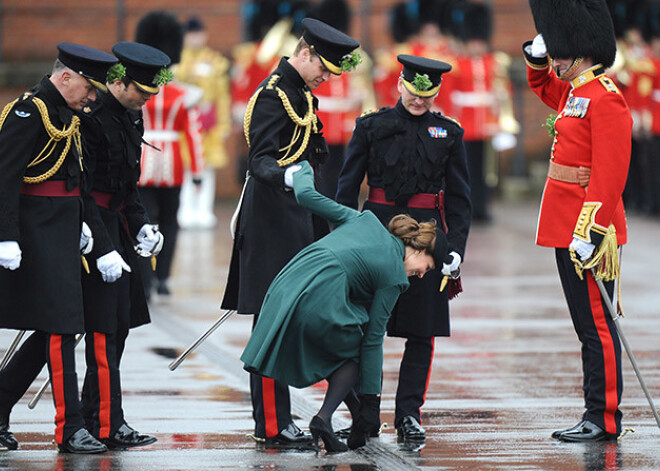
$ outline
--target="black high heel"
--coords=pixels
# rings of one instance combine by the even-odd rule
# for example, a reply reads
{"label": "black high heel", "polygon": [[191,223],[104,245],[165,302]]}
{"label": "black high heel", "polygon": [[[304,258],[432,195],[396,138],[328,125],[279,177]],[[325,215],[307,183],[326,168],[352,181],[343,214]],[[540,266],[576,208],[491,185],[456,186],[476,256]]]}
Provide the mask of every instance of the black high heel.
{"label": "black high heel", "polygon": [[330,453],[337,452],[343,452],[348,451],[348,446],[339,440],[338,440],[330,425],[318,416],[314,416],[309,424],[309,428],[313,438],[316,449],[318,453],[318,438],[320,437],[323,441],[326,452]]}

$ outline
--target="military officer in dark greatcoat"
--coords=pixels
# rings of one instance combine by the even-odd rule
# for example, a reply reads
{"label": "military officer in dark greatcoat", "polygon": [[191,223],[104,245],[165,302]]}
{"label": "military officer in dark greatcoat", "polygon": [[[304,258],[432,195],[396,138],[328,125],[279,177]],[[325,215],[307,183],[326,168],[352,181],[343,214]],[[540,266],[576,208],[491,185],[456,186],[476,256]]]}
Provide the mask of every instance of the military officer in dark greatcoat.
{"label": "military officer in dark greatcoat", "polygon": [[5,107],[0,118],[0,256],[0,327],[35,331],[20,347],[0,374],[0,448],[17,449],[18,442],[9,430],[9,416],[12,408],[26,391],[47,362],[55,407],[55,438],[59,451],[69,453],[96,453],[108,450],[86,431],[80,408],[74,354],[75,334],[84,332],[81,278],[81,251],[86,252],[92,240],[88,229],[81,233],[83,219],[81,193],[84,163],[81,147],[80,119],[75,113],[96,97],[96,87],[103,89],[108,68],[117,61],[115,57],[102,51],[71,43],[59,43],[59,56],[50,76],[44,77],[38,85]]}
{"label": "military officer in dark greatcoat", "polygon": [[157,437],[138,433],[126,423],[123,412],[119,367],[129,329],[149,323],[149,312],[138,267],[138,257],[156,257],[163,246],[163,236],[150,221],[138,194],[142,137],[142,106],[172,78],[169,70],[170,58],[160,50],[144,44],[121,42],[114,45],[112,50],[120,61],[108,71],[107,93],[103,94],[82,118],[85,151],[89,159],[91,187],[90,194],[91,204],[86,205],[85,219],[94,234],[96,242],[90,256],[97,260],[89,275],[83,275],[83,296],[85,315],[85,335],[87,368],[82,394],[83,411],[88,430],[112,450],[152,444]]}
{"label": "military officer in dark greatcoat", "polygon": [[[434,336],[450,336],[448,300],[461,288],[457,279],[444,289],[443,280],[445,276],[456,275],[463,258],[471,220],[471,209],[469,183],[462,129],[457,122],[438,113],[429,111],[440,88],[442,75],[450,71],[450,65],[440,61],[409,55],[398,55],[398,61],[404,66],[397,85],[401,97],[395,106],[364,115],[356,120],[356,128],[347,148],[346,160],[340,175],[336,200],[341,203],[357,209],[360,186],[366,173],[370,193],[363,209],[370,209],[385,225],[396,214],[407,213],[419,221],[435,219],[439,222],[434,255],[437,269],[431,271],[423,278],[411,278],[409,289],[401,295],[388,324],[388,336],[407,338],[400,369],[396,396],[395,423],[399,438],[406,440],[423,440],[426,432],[421,425],[421,412],[431,371],[434,347]],[[369,431],[372,436],[378,431]]]}
{"label": "military officer in dark greatcoat", "polygon": [[[338,74],[354,69],[360,58],[354,51],[359,45],[354,39],[320,21],[308,18],[302,21],[304,32],[292,56],[282,58],[276,70],[262,82],[249,102],[245,117],[245,134],[249,145],[248,174],[237,216],[233,253],[226,291],[222,304],[223,309],[233,309],[243,314],[255,314],[255,322],[268,287],[277,274],[294,255],[327,231],[327,224],[315,218],[309,211],[298,206],[292,191],[291,165],[300,160],[309,160],[316,169],[327,156],[327,144],[320,133],[322,126],[316,115],[317,100],[310,91],[329,79],[330,74]],[[269,446],[297,446],[311,444],[311,437],[300,430],[292,421],[288,387],[269,378],[251,375],[251,387],[256,438]]]}

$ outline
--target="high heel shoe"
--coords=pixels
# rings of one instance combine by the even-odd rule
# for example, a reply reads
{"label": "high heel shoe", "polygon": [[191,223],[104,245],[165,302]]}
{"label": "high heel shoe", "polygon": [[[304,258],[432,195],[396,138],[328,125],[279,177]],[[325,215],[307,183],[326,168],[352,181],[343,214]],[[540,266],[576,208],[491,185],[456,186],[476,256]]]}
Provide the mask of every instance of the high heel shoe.
{"label": "high heel shoe", "polygon": [[343,452],[348,451],[347,445],[338,440],[332,429],[331,425],[327,423],[318,416],[314,416],[309,424],[309,428],[313,438],[316,450],[318,451],[318,442],[319,436],[323,441],[326,452],[330,453],[337,452]]}

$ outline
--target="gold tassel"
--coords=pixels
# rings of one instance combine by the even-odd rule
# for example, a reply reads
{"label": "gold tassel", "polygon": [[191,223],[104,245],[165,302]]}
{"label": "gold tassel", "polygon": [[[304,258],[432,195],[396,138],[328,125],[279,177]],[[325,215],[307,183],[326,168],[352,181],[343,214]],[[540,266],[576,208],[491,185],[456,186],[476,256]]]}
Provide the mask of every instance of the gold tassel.
{"label": "gold tassel", "polygon": [[583,280],[583,271],[595,268],[595,276],[604,281],[612,281],[620,276],[620,269],[618,257],[618,247],[615,227],[611,224],[602,242],[590,259],[584,262],[579,260],[574,250],[570,249],[571,260],[574,262],[577,275]]}

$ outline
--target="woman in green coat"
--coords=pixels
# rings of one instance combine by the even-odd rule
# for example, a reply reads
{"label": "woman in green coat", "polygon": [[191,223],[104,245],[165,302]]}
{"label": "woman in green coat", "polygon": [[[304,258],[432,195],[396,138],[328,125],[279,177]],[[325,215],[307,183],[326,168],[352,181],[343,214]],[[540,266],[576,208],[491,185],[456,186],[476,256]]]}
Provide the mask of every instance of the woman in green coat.
{"label": "woman in green coat", "polygon": [[[300,170],[293,174],[293,187],[298,204],[326,219],[337,227],[333,232],[304,249],[287,264],[273,281],[265,297],[257,323],[241,357],[247,370],[302,389],[327,378],[328,388],[322,407],[309,425],[316,444],[322,438],[327,451],[345,451],[347,446],[338,441],[331,429],[331,415],[353,387],[357,385],[364,406],[381,393],[382,357],[382,344],[388,318],[400,294],[408,288],[410,275],[422,277],[435,266],[432,255],[435,242],[435,222],[419,223],[406,215],[395,216],[386,229],[371,211],[359,212],[328,199],[314,189],[313,171],[307,162],[302,162]],[[378,409],[376,404],[375,421],[373,406],[367,408],[361,423],[370,426],[377,424]],[[348,439],[358,446],[364,443],[364,437]],[[367,432],[357,425],[359,417],[354,422],[355,432]]]}

